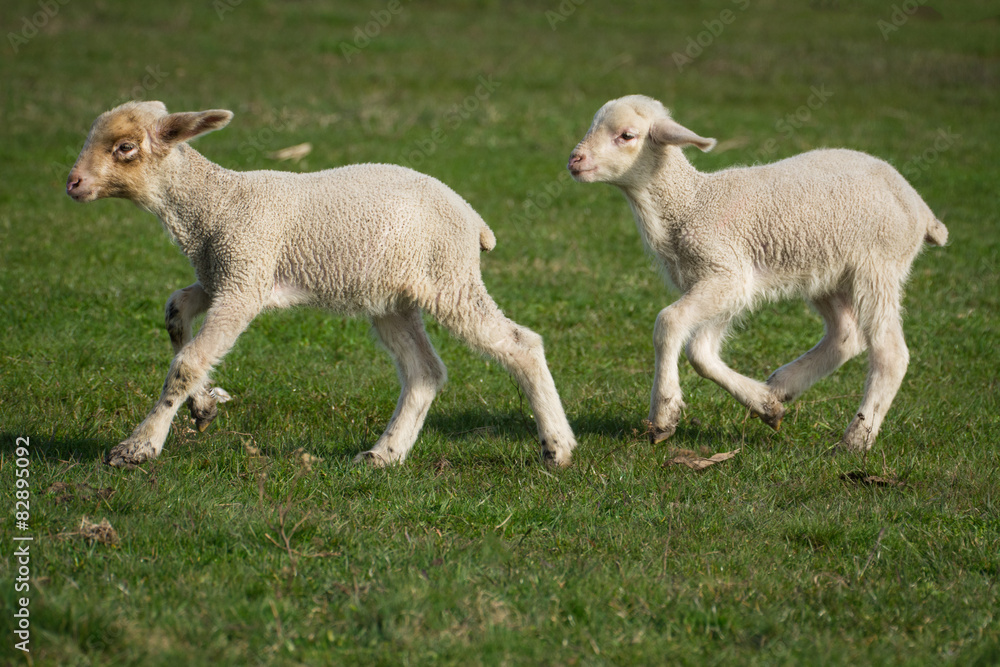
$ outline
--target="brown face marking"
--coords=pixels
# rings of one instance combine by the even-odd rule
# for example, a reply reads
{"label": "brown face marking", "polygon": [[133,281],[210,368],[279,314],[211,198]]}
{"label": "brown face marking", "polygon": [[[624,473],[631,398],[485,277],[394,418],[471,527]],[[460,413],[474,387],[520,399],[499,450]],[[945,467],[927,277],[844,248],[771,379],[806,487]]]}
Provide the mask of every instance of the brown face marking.
{"label": "brown face marking", "polygon": [[[145,187],[145,166],[153,155],[149,134],[149,130],[166,110],[156,103],[133,103],[104,113],[95,121],[73,171],[88,189],[97,191],[97,197],[117,197],[135,200],[143,194]],[[125,142],[135,143],[138,149],[130,158],[115,150]]]}

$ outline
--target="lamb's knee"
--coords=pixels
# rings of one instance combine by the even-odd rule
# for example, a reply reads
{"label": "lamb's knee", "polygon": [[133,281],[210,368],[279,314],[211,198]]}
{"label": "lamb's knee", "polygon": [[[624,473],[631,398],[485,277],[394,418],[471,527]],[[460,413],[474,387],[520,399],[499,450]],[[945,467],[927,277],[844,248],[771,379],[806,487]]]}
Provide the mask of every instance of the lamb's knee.
{"label": "lamb's knee", "polygon": [[660,310],[654,322],[654,343],[658,344],[668,336],[671,329],[672,311],[670,307]]}
{"label": "lamb's knee", "polygon": [[434,361],[435,362],[429,365],[429,373],[431,382],[436,392],[439,390],[447,383],[447,370],[443,363],[435,357]]}
{"label": "lamb's knee", "polygon": [[447,383],[447,371],[443,363],[434,355],[423,360],[418,364],[410,366],[411,371],[400,373],[400,379],[403,384],[409,386],[410,390],[425,390],[433,396]]}
{"label": "lamb's knee", "polygon": [[194,317],[200,313],[205,311],[207,306],[207,296],[200,284],[195,284],[173,292],[165,304],[165,323],[168,334],[173,345],[178,350],[191,338],[191,323]]}
{"label": "lamb's knee", "polygon": [[182,314],[183,296],[183,290],[178,290],[172,294],[165,304],[165,324],[172,343],[176,346],[181,345],[183,341],[185,328]]}
{"label": "lamb's knee", "polygon": [[514,358],[537,357],[543,353],[543,339],[539,334],[506,318],[502,318],[495,321],[481,331],[478,337],[481,342],[479,346],[485,351],[501,358]]}
{"label": "lamb's knee", "polygon": [[904,343],[901,348],[895,346],[891,348],[882,350],[877,352],[873,350],[871,357],[871,363],[874,370],[879,373],[893,378],[894,380],[899,381],[904,377],[908,368],[909,358],[908,351]]}
{"label": "lamb's knee", "polygon": [[180,395],[186,397],[190,395],[204,383],[208,368],[185,359],[181,359],[179,354],[172,364],[164,385],[163,392],[173,395]]}
{"label": "lamb's knee", "polygon": [[714,358],[714,355],[704,342],[696,337],[690,341],[686,346],[685,351],[689,361],[694,370],[702,377],[707,378],[711,378],[711,369]]}
{"label": "lamb's knee", "polygon": [[829,329],[822,343],[827,347],[827,353],[831,355],[839,366],[865,351],[867,345],[861,331],[853,320],[839,322],[837,327]]}
{"label": "lamb's knee", "polygon": [[535,372],[546,366],[543,339],[540,335],[531,330],[511,322],[506,344],[501,347],[506,350],[509,357],[514,361],[516,365],[527,369],[531,369]]}
{"label": "lamb's knee", "polygon": [[897,326],[891,326],[871,337],[869,343],[871,363],[882,371],[895,374],[904,374],[908,366],[909,360],[909,352],[901,328]]}
{"label": "lamb's knee", "polygon": [[181,320],[168,309],[166,324],[166,328],[171,342],[176,351],[186,343],[186,328]]}
{"label": "lamb's knee", "polygon": [[543,349],[543,337],[532,330],[512,322],[510,324],[510,338],[517,347],[534,352]]}
{"label": "lamb's knee", "polygon": [[166,320],[168,324],[172,321],[182,321],[186,319],[185,312],[190,309],[188,304],[194,286],[190,286],[185,288],[174,291],[170,296],[166,302],[165,307]]}
{"label": "lamb's knee", "polygon": [[[685,318],[685,312],[679,311],[676,303],[660,311],[655,321],[653,335],[654,348],[661,351],[668,349],[679,353],[684,342],[691,332],[690,325]],[[696,352],[696,356],[705,357]]]}
{"label": "lamb's knee", "polygon": [[865,351],[867,347],[863,334],[853,321],[850,326],[845,328],[841,334],[841,338],[839,342],[839,348],[845,361],[850,359]]}

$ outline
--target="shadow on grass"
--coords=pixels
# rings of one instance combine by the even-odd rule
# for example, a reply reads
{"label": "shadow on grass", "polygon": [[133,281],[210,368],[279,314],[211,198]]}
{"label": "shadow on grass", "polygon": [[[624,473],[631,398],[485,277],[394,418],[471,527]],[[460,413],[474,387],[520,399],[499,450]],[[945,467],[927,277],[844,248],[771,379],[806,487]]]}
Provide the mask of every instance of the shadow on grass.
{"label": "shadow on grass", "polygon": [[[426,460],[424,442],[435,439],[440,445],[439,458],[447,459],[449,465],[504,468],[538,464],[539,448],[536,422],[528,413],[515,410],[497,412],[485,410],[431,411],[407,461]],[[639,432],[642,423],[626,416],[589,414],[572,419],[571,424],[578,439],[591,436],[624,441],[646,436]],[[380,423],[364,438],[333,439],[322,442],[305,442],[295,444],[311,451],[322,451],[324,456],[351,460],[361,451],[373,446],[379,435]]]}
{"label": "shadow on grass", "polygon": [[514,411],[496,412],[486,410],[444,411],[436,411],[432,410],[425,423],[421,435],[431,432],[438,434],[442,439],[463,442],[485,439],[525,440],[536,438],[537,428],[535,422],[529,415]]}
{"label": "shadow on grass", "polygon": [[[461,438],[489,436],[514,440],[527,439],[537,440],[537,423],[527,412],[511,411],[501,413],[477,411],[465,411],[445,414],[432,414],[428,418],[424,428],[438,432],[444,438]],[[633,436],[641,426],[641,420],[633,419],[631,415],[611,414],[591,414],[569,414],[570,423],[576,436],[599,436],[613,438],[628,438]]]}
{"label": "shadow on grass", "polygon": [[[421,458],[422,442],[432,437],[444,443],[442,454],[451,464],[507,467],[527,461],[531,465],[536,465],[539,447],[536,422],[528,414],[518,411],[496,412],[467,410],[456,412],[440,412],[429,415],[411,454]],[[644,424],[638,415],[611,412],[579,414],[570,420],[578,440],[588,440],[582,446],[586,448],[596,447],[602,450],[614,446],[648,442]],[[739,446],[747,441],[756,441],[767,436],[770,431],[754,435],[741,433],[739,424],[712,423],[703,424],[684,419],[671,438],[652,446],[665,454],[675,448],[697,448],[703,446]],[[378,436],[376,432],[368,442],[325,442],[321,449],[331,456],[352,459],[361,450],[372,446]]]}
{"label": "shadow on grass", "polygon": [[[420,455],[423,441],[433,438],[444,443],[443,456],[454,464],[482,466],[519,466],[528,459],[533,466],[538,453],[537,425],[529,413],[516,410],[498,412],[486,410],[465,410],[456,412],[440,411],[429,415],[415,445],[415,454]],[[103,462],[107,453],[116,443],[111,439],[63,434],[46,434],[5,430],[0,433],[0,440],[12,451],[18,438],[28,438],[32,455],[54,461]],[[360,452],[373,446],[385,424],[378,423],[367,434],[360,431],[347,437],[309,438],[259,446],[269,456],[290,456],[298,449],[349,462]],[[578,440],[608,440],[623,444],[646,440],[643,422],[637,415],[612,412],[591,412],[571,416],[571,424]],[[692,424],[690,420],[683,420],[672,438],[656,445],[666,451],[672,447],[689,447],[711,443],[731,442],[739,438],[739,428],[724,424]],[[205,433],[179,439],[173,431],[166,444],[165,452],[185,456],[211,457],[212,453],[228,447],[240,448],[239,441],[226,442],[226,435],[235,435],[214,425]]]}
{"label": "shadow on grass", "polygon": [[[414,454],[419,456],[424,448],[421,443],[433,438],[443,443],[442,455],[454,464],[493,467],[519,467],[525,464],[535,465],[539,447],[536,422],[529,413],[516,410],[500,412],[485,410],[466,410],[457,412],[439,411],[429,415],[415,445]],[[111,439],[63,434],[46,434],[5,430],[0,433],[0,440],[12,451],[18,438],[28,438],[32,456],[54,461],[103,462],[107,453],[116,443]],[[349,462],[360,452],[373,446],[385,424],[379,423],[366,433],[359,431],[347,437],[309,438],[265,445],[257,443],[268,456],[292,456],[296,449]],[[591,412],[571,416],[571,424],[578,440],[609,440],[620,444],[646,442],[643,422],[637,415],[611,412]],[[723,424],[692,424],[690,420],[683,420],[672,438],[655,446],[664,450],[677,447],[694,447],[710,443],[732,442],[739,438],[739,428]],[[164,452],[184,456],[208,458],[226,447],[241,448],[238,440],[227,441],[226,435],[242,435],[218,430],[215,425],[205,433],[179,439],[174,431],[168,438]]]}
{"label": "shadow on grass", "polygon": [[103,461],[106,453],[115,443],[102,439],[83,437],[45,435],[37,433],[27,433],[3,431],[0,435],[0,442],[9,443],[12,450],[17,440],[27,438],[32,457],[39,456],[46,459],[55,460],[68,460],[75,459],[85,462],[95,459]]}

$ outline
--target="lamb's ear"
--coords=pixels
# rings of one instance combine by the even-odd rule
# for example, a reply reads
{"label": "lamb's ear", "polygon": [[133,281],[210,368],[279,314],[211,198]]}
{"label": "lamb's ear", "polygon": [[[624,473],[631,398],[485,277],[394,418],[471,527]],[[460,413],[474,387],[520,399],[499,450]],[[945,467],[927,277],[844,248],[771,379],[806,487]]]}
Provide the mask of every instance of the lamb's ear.
{"label": "lamb's ear", "polygon": [[232,111],[218,109],[198,112],[183,112],[170,114],[157,120],[153,134],[156,142],[168,146],[180,142],[184,142],[206,133],[223,128],[229,123],[233,116]]}
{"label": "lamb's ear", "polygon": [[711,150],[717,143],[714,138],[705,138],[700,136],[669,118],[662,118],[655,121],[649,129],[649,138],[658,145],[671,145],[680,146],[693,145],[706,152]]}

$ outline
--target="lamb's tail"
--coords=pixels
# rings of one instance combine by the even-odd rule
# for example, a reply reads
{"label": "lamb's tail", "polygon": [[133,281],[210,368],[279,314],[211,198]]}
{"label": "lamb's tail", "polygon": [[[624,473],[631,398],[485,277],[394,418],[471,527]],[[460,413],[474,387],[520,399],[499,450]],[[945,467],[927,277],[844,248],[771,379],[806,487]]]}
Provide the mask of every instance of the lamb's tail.
{"label": "lamb's tail", "polygon": [[942,246],[946,244],[948,237],[948,230],[940,220],[933,218],[926,231],[924,239],[927,243],[937,246]]}
{"label": "lamb's tail", "polygon": [[480,245],[481,251],[489,252],[496,247],[496,238],[492,231],[484,224],[480,230]]}

